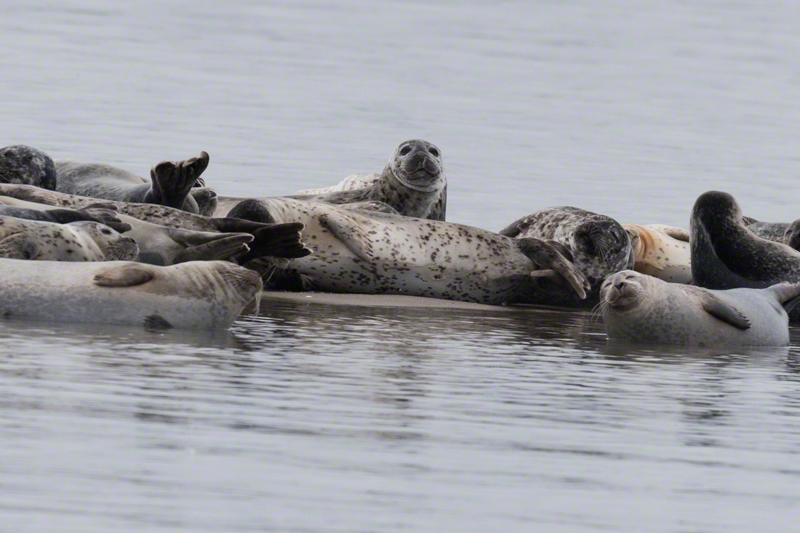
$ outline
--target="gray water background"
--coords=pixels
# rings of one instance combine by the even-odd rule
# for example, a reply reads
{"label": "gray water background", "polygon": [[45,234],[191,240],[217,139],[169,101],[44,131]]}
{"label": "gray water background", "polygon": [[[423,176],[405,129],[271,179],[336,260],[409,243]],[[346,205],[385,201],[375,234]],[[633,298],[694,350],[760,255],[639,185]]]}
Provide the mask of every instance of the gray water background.
{"label": "gray water background", "polygon": [[[544,311],[499,313],[353,307],[271,301],[258,317],[243,319],[224,335],[0,322],[0,531],[347,531],[620,531],[709,532],[797,531],[800,527],[800,352],[795,348],[714,353],[607,347],[600,324],[585,313]],[[0,1],[0,6],[0,145],[28,143],[61,158],[111,163],[144,175],[158,161],[211,153],[207,182],[224,195],[261,196],[332,184],[352,172],[379,172],[397,144],[408,138],[427,138],[442,148],[449,179],[448,219],[494,230],[541,207],[570,204],[608,214],[623,222],[686,225],[693,200],[706,189],[726,190],[738,198],[748,216],[789,222],[800,216],[796,203],[800,128],[800,12],[792,2],[759,1],[317,2]]]}

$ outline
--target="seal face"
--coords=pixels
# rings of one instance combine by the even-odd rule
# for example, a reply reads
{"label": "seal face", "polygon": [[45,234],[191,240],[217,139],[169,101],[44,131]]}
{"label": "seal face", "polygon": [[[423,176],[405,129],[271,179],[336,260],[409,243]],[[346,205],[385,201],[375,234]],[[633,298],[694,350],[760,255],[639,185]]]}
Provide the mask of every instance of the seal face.
{"label": "seal face", "polygon": [[[368,176],[350,177],[344,181],[351,181],[333,187],[338,190],[316,195],[293,196],[293,198],[318,201],[335,204],[347,204],[359,202],[380,202],[388,205],[402,215],[433,220],[445,220],[446,208],[447,182],[441,152],[438,147],[424,140],[409,140],[399,145],[382,173],[374,180]],[[361,188],[351,190],[352,182],[370,184]]]}
{"label": "seal face", "polygon": [[140,253],[137,244],[133,239],[121,235],[105,225],[95,222],[84,221],[65,224],[26,220],[0,215],[0,257],[15,259],[58,261],[101,261],[132,260]]}
{"label": "seal face", "polygon": [[14,145],[0,148],[0,183],[31,185],[51,190],[56,188],[56,172],[53,160],[44,152],[35,148],[23,145]]}
{"label": "seal face", "polygon": [[688,231],[680,228],[661,225],[639,225],[627,224],[622,227],[629,233],[635,258],[634,270],[641,273],[650,275],[669,282],[689,284],[692,280],[691,263],[690,236]]}
{"label": "seal face", "polygon": [[247,305],[255,301],[257,306],[262,283],[257,273],[224,261],[192,262],[166,267],[124,262],[70,263],[0,259],[0,266],[4,279],[0,287],[0,317],[36,321],[115,324],[141,327],[215,329],[229,327]]}
{"label": "seal face", "polygon": [[[629,235],[619,223],[610,217],[568,206],[543,209],[516,221],[498,233],[513,238],[526,238],[531,237],[555,242],[565,249],[565,253],[580,271],[584,273],[592,286],[588,300],[596,301],[599,296],[600,285],[608,276],[621,270],[634,267],[634,256]],[[579,303],[567,292],[562,296],[556,291],[553,304],[562,305],[575,305]]]}
{"label": "seal face", "polygon": [[[405,294],[479,303],[498,304],[515,301],[523,295],[535,300],[532,274],[540,275],[544,270],[558,280],[566,280],[582,298],[588,286],[583,275],[552,246],[537,239],[512,239],[487,231],[461,225],[369,211],[355,210],[320,202],[277,198],[264,200],[244,200],[230,212],[230,216],[259,221],[300,222],[305,225],[304,238],[315,253],[306,257],[292,260],[287,267],[299,289],[368,294]],[[266,273],[273,280],[282,279],[286,273],[273,270]]]}
{"label": "seal face", "polygon": [[[56,191],[64,193],[103,199],[139,203],[157,204],[184,210],[194,213],[199,213],[199,208],[192,192],[193,187],[209,163],[209,155],[202,151],[199,157],[177,162],[163,161],[151,169],[151,182],[129,172],[109,165],[80,163],[71,161],[56,161],[55,166],[57,176]],[[199,190],[196,194],[212,205],[215,198]]]}
{"label": "seal face", "polygon": [[668,283],[656,278],[629,270],[614,274],[603,283],[601,290],[601,307],[608,338],[612,340],[641,343],[706,346],[784,346],[789,344],[788,317],[784,306],[794,307],[800,294],[800,284],[781,283],[765,289],[737,289],[722,291],[714,291],[681,284]]}

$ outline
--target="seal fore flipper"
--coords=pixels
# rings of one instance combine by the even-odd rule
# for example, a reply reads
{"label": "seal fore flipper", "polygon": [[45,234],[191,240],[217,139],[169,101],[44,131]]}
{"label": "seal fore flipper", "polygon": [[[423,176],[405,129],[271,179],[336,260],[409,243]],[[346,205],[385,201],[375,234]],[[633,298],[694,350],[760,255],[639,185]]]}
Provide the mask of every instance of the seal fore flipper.
{"label": "seal fore flipper", "polygon": [[40,254],[40,249],[36,242],[23,233],[17,233],[0,240],[0,257],[12,259],[16,259],[31,260],[36,258]]}
{"label": "seal fore flipper", "polygon": [[375,263],[376,259],[370,236],[366,230],[344,215],[339,213],[327,213],[320,216],[319,220],[322,226],[327,229],[351,251],[355,255],[362,260],[371,263]]}
{"label": "seal fore flipper", "polygon": [[716,318],[725,322],[736,328],[743,330],[749,329],[751,325],[749,321],[739,310],[710,293],[704,292],[702,298],[702,306],[704,310]]}
{"label": "seal fore flipper", "polygon": [[96,285],[104,287],[128,287],[140,285],[149,282],[155,277],[154,273],[142,266],[135,264],[126,264],[126,265],[111,267],[100,273],[94,276],[93,281]]}
{"label": "seal fore flipper", "polygon": [[514,241],[523,253],[542,269],[551,269],[557,271],[572,287],[581,299],[586,299],[586,291],[591,290],[591,285],[582,273],[554,247],[546,242],[533,238],[521,238]]}
{"label": "seal fore flipper", "polygon": [[662,229],[666,235],[680,241],[690,243],[690,233],[686,230],[682,228],[672,227],[666,227]]}

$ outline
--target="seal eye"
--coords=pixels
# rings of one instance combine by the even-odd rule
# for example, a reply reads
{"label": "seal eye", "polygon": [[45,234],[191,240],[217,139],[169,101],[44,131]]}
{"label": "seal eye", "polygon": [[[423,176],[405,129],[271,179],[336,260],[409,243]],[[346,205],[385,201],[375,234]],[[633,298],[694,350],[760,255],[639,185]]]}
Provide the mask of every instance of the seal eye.
{"label": "seal eye", "polygon": [[408,154],[411,150],[412,149],[408,146],[404,146],[399,152],[401,156],[404,156]]}
{"label": "seal eye", "polygon": [[437,149],[432,147],[429,151],[434,157],[439,157],[440,154],[438,150]]}

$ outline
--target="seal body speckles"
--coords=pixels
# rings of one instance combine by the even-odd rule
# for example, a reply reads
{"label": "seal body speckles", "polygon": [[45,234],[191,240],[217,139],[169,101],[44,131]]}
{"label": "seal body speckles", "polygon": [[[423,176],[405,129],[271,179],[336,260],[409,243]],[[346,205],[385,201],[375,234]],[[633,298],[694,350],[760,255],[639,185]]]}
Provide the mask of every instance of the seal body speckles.
{"label": "seal body speckles", "polygon": [[630,235],[635,258],[634,270],[641,273],[650,275],[669,282],[689,284],[692,280],[691,263],[691,254],[688,231],[678,228],[661,225],[637,225],[627,224],[622,226]]}
{"label": "seal body speckles", "polygon": [[[169,325],[176,328],[216,329],[229,327],[247,305],[254,301],[262,288],[261,278],[256,272],[222,261],[192,262],[166,267],[124,262],[70,263],[0,259],[0,269],[3,273],[3,282],[0,286],[0,317],[10,313],[12,318],[21,320],[111,324],[137,326]],[[109,280],[99,284],[96,280]]]}
{"label": "seal body speckles", "polygon": [[56,172],[54,162],[45,152],[32,147],[22,145],[6,146],[0,149],[0,183],[31,185],[45,189],[54,190],[56,186]]}
{"label": "seal body speckles", "polygon": [[515,241],[492,232],[455,224],[380,213],[354,212],[335,205],[289,199],[252,200],[244,201],[231,212],[231,216],[260,220],[264,218],[280,222],[301,222],[305,224],[304,241],[314,251],[312,255],[292,261],[289,265],[304,281],[306,289],[339,292],[374,294],[406,294],[480,303],[497,304],[516,300],[519,294],[533,289],[530,273],[536,268],[531,259],[522,252]]}
{"label": "seal body speckles", "polygon": [[[384,171],[373,180],[368,177],[349,178],[338,186],[332,188],[337,190],[315,195],[294,196],[294,198],[338,204],[347,204],[359,202],[380,202],[388,205],[402,215],[435,220],[445,220],[446,208],[447,182],[440,150],[435,145],[422,140],[411,140],[400,144],[395,151]],[[352,188],[353,183],[361,183],[370,184],[360,188]]]}
{"label": "seal body speckles", "polygon": [[99,261],[132,260],[138,255],[138,247],[134,240],[120,234],[104,225],[94,222],[74,222],[66,224],[26,220],[0,215],[0,257],[17,259],[59,261]]}
{"label": "seal body speckles", "polygon": [[[634,257],[629,235],[618,222],[609,217],[573,207],[564,206],[543,209],[520,219],[500,231],[500,234],[514,238],[526,238],[530,237],[557,242],[567,249],[575,266],[586,276],[592,287],[586,302],[590,303],[598,299],[600,285],[606,277],[621,270],[634,267]],[[555,288],[551,289],[552,295],[552,303],[558,305],[583,305],[569,288]]]}
{"label": "seal body speckles", "polygon": [[640,343],[704,346],[783,346],[789,344],[788,317],[782,305],[800,295],[800,284],[782,284],[763,289],[739,289],[716,291],[680,284],[668,283],[659,279],[632,271],[623,271],[608,278],[601,288],[601,306],[607,334],[610,340]]}

